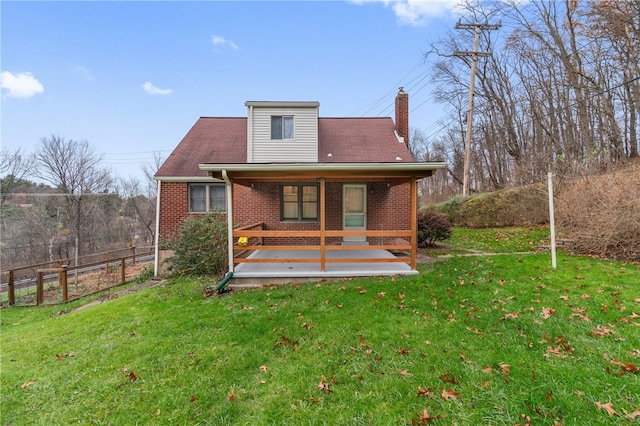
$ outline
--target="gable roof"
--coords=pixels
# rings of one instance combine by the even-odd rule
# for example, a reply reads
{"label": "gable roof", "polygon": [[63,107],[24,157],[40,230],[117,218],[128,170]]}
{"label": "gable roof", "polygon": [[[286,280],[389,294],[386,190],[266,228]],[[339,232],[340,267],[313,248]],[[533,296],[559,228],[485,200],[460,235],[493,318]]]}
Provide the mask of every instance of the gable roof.
{"label": "gable roof", "polygon": [[[396,135],[393,121],[388,118],[318,118],[318,163],[396,163],[413,161],[405,143],[399,141]],[[207,172],[200,169],[199,164],[247,164],[247,119],[243,117],[232,118],[212,117],[200,117],[155,174],[156,179],[184,177],[208,177]]]}

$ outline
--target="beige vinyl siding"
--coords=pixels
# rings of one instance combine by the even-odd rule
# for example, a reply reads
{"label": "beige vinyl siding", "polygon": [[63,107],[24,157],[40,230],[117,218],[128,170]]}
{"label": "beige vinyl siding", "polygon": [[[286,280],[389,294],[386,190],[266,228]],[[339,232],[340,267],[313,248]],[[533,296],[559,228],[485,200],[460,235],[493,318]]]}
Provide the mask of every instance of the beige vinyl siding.
{"label": "beige vinyl siding", "polygon": [[[253,163],[294,162],[317,162],[318,156],[318,108],[300,107],[295,108],[271,107],[255,107],[251,108],[253,115],[249,121],[252,127],[249,137],[253,139],[248,142],[248,147],[251,151],[249,157]],[[294,116],[294,139],[276,140],[271,140],[271,116]]]}

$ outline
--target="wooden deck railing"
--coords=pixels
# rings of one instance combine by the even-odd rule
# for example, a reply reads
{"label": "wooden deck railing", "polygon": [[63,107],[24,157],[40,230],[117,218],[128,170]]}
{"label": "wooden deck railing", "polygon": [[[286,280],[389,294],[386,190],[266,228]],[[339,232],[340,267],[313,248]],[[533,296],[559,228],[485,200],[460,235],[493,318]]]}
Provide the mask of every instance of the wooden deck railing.
{"label": "wooden deck railing", "polygon": [[[412,269],[415,269],[415,258],[416,254],[411,244],[405,245],[382,244],[376,245],[372,244],[366,245],[342,245],[326,244],[327,238],[362,237],[392,237],[410,240],[412,235],[412,230],[369,230],[355,231],[333,230],[306,230],[302,231],[280,230],[264,230],[264,223],[258,223],[234,229],[233,235],[234,243],[234,252],[238,253],[234,258],[234,264],[245,263],[320,263],[321,268],[324,272],[326,263],[402,262],[411,264]],[[326,252],[330,250],[407,250],[411,251],[411,259],[394,257],[384,258],[327,258]],[[319,250],[319,258],[259,259],[240,257],[240,253],[244,255],[256,250]],[[264,238],[290,238],[292,237],[319,238],[320,243],[316,245],[263,245]],[[237,240],[241,237],[247,237],[247,245],[239,245]]]}

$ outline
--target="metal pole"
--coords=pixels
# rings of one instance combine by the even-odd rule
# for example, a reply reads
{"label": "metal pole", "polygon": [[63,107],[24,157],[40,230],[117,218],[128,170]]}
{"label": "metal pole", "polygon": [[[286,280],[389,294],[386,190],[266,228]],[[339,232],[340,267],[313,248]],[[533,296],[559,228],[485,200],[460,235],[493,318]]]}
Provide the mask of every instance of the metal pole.
{"label": "metal pole", "polygon": [[556,245],[555,228],[554,209],[553,190],[552,173],[550,170],[548,173],[548,182],[549,204],[550,230],[550,237],[551,241],[550,244],[552,259],[552,268],[556,270]]}

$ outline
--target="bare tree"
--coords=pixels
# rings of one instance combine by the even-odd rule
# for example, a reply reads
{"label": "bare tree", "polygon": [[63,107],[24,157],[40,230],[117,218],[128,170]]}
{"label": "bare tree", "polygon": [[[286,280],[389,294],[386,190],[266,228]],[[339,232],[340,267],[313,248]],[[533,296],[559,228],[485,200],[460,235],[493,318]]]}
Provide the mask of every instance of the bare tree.
{"label": "bare tree", "polygon": [[29,162],[28,156],[19,148],[17,150],[10,152],[0,151],[0,176],[4,176],[0,181],[0,210],[3,207],[7,197],[11,195],[13,189],[17,187],[25,176],[27,172],[27,165]]}
{"label": "bare tree", "polygon": [[[84,228],[88,228],[89,220],[91,216],[89,195],[102,194],[107,194],[112,181],[110,172],[101,165],[102,155],[95,152],[86,140],[81,141],[67,140],[55,134],[49,137],[41,138],[39,148],[35,154],[34,176],[52,185],[62,193],[65,201],[65,211],[68,220],[71,236],[80,239]],[[82,251],[78,246],[78,252]]]}
{"label": "bare tree", "polygon": [[[471,154],[472,168],[471,185],[475,190],[488,191],[544,180],[550,166],[560,176],[570,177],[585,173],[597,173],[629,158],[637,157],[640,150],[640,30],[640,2],[636,0],[596,0],[585,2],[570,0],[544,0],[484,2],[469,0],[462,3],[463,20],[482,23],[492,16],[503,20],[502,30],[482,33],[481,50],[493,52],[478,68]],[[434,94],[437,101],[452,108],[459,121],[446,127],[438,141],[444,144],[445,159],[453,183],[460,178],[458,155],[464,134],[461,124],[467,115],[464,99],[468,93],[466,79],[469,63],[452,58],[452,53],[469,45],[464,33],[450,34],[432,45]]]}
{"label": "bare tree", "polygon": [[163,162],[163,158],[158,151],[154,155],[153,163],[149,164],[145,164],[141,167],[144,177],[142,180],[132,177],[121,180],[121,193],[125,204],[123,209],[129,217],[134,218],[137,223],[141,227],[143,232],[149,236],[143,242],[153,244],[155,240],[155,225],[157,190],[157,184],[153,177]]}

